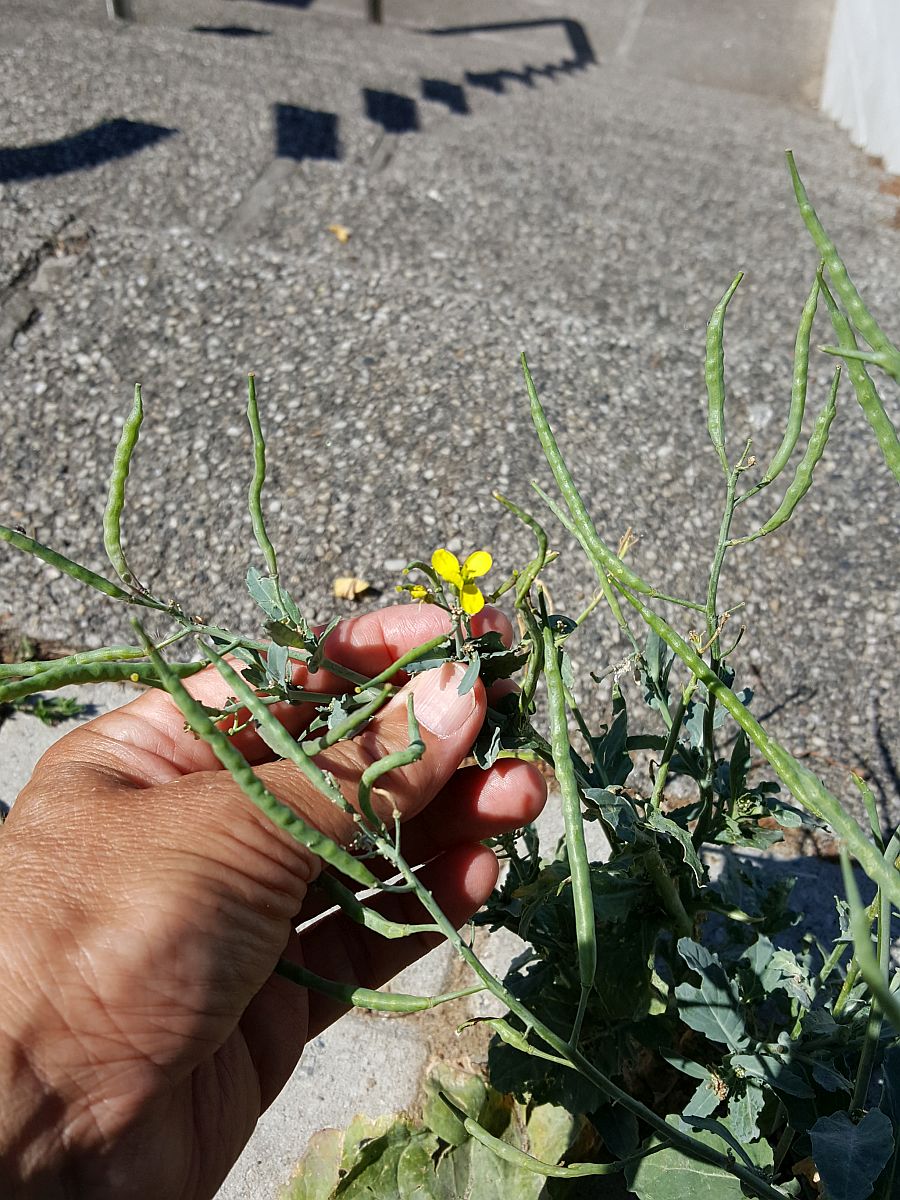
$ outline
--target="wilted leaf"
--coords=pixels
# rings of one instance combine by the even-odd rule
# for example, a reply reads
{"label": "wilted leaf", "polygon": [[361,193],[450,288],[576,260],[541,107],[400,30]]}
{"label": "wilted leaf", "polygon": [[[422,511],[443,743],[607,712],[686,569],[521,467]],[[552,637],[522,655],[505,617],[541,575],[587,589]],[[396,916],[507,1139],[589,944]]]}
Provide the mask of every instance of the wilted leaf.
{"label": "wilted leaf", "polygon": [[371,586],[369,582],[354,576],[341,576],[335,578],[333,582],[333,594],[335,598],[346,600],[356,600],[367,592]]}
{"label": "wilted leaf", "polygon": [[651,828],[678,843],[684,861],[693,873],[698,884],[703,882],[705,870],[694,846],[690,833],[675,821],[654,809],[647,822]]}
{"label": "wilted leaf", "polygon": [[878,1109],[872,1109],[855,1126],[846,1112],[839,1112],[818,1119],[810,1130],[813,1158],[830,1200],[864,1200],[871,1195],[875,1183],[893,1153],[894,1141],[892,1124],[888,1117]]}
{"label": "wilted leaf", "polygon": [[344,1130],[327,1129],[314,1134],[310,1140],[305,1154],[298,1167],[296,1175],[283,1194],[282,1200],[328,1200],[338,1183],[344,1140]]}

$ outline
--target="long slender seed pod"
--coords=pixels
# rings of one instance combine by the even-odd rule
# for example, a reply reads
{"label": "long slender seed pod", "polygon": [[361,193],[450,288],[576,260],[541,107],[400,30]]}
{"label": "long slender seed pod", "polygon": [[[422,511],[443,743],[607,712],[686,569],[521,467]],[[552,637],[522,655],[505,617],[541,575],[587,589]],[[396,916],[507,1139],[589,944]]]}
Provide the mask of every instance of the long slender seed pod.
{"label": "long slender seed pod", "polygon": [[885,980],[881,967],[872,948],[870,927],[853,872],[848,851],[845,847],[841,847],[841,865],[846,896],[850,907],[850,929],[854,944],[854,952],[859,971],[884,1013],[895,1029],[900,1028],[900,1002]]}
{"label": "long slender seed pod", "polygon": [[347,718],[323,735],[303,742],[302,746],[304,753],[313,758],[329,747],[350,736],[364,725],[378,710],[394,690],[389,686],[384,686],[370,702],[349,714]]}
{"label": "long slender seed pod", "polygon": [[608,573],[628,587],[644,593],[650,592],[651,588],[616,556],[600,537],[563,458],[540,401],[524,353],[521,361],[530,403],[532,419],[549,465],[576,527],[584,540],[594,548],[595,554],[603,563],[604,571],[600,581],[602,587]]}
{"label": "long slender seed pod", "polygon": [[269,575],[277,581],[278,573],[276,553],[267,533],[261,505],[261,497],[266,475],[266,450],[259,417],[255,385],[255,376],[252,372],[248,377],[248,396],[247,415],[252,434],[254,450],[254,472],[249,489],[248,504],[255,539],[264,557]]}
{"label": "long slender seed pod", "polygon": [[[321,793],[341,809],[346,808],[346,800],[335,783],[304,751],[276,717],[265,705],[259,703],[255,691],[231,665],[209,645],[201,642],[201,649],[208,660],[214,664],[236,698],[256,719],[260,736],[277,755],[292,762]],[[357,882],[365,882],[367,886],[376,886],[371,881],[375,878],[364,868],[365,880],[352,875]],[[325,854],[315,851],[333,865],[338,865]],[[330,839],[324,838],[331,847],[335,845]],[[357,860],[351,858],[352,863],[359,867]],[[341,856],[350,857],[342,849]],[[347,874],[345,867],[339,866],[340,870]]]}
{"label": "long slender seed pod", "polygon": [[[602,560],[592,554],[591,542],[582,536],[573,520],[535,481],[531,481],[532,488],[568,532],[579,542],[591,561],[596,573],[600,577]],[[644,583],[642,594],[683,607],[702,612],[706,612],[706,605],[662,592]],[[605,596],[618,623],[622,628],[626,628],[624,619],[621,615],[615,593],[612,593],[614,599],[610,600]],[[602,576],[608,583],[607,573]]]}
{"label": "long slender seed pod", "polygon": [[492,1135],[460,1108],[442,1091],[441,1096],[456,1113],[467,1132],[476,1141],[488,1148],[502,1160],[532,1173],[549,1178],[572,1179],[590,1176],[606,1176],[615,1174],[651,1155],[669,1147],[667,1142],[661,1142],[624,1159],[610,1163],[581,1163],[564,1166],[544,1162],[513,1145]]}
{"label": "long slender seed pod", "polygon": [[711,691],[766,758],[787,788],[809,811],[827,822],[856,858],[873,881],[885,889],[894,905],[900,907],[900,873],[887,863],[857,823],[845,809],[840,800],[831,793],[811,770],[803,765],[767,733],[747,708],[696,652],[666,621],[647,606],[640,597],[626,589],[621,589],[624,596],[637,611],[648,626],[658,634],[697,678]]}
{"label": "long slender seed pod", "polygon": [[[39,692],[56,690],[67,686],[128,681],[157,687],[162,686],[158,673],[152,662],[113,662],[95,661],[86,663],[54,667],[6,684],[0,683],[0,703],[9,703]],[[193,662],[170,664],[168,669],[181,680],[195,674],[204,668],[205,664]]]}
{"label": "long slender seed pod", "polygon": [[[229,739],[212,721],[202,705],[190,695],[150,641],[139,622],[135,621],[135,628],[166,689],[196,735],[209,744],[216,756],[245,794],[273,823],[331,866],[365,887],[378,887],[378,879],[345,849],[305,822],[288,806],[279,801],[264,785]],[[256,703],[256,696],[243,679],[230,665],[207,646],[203,645],[204,651],[215,664],[238,699],[242,701],[257,720],[268,742],[279,753],[286,743],[290,743],[298,753],[287,756],[298,765],[307,760],[291,737],[264,705]],[[303,770],[330,799],[337,790],[313,763],[314,771]],[[273,736],[273,726],[277,726],[284,738]]]}
{"label": "long slender seed pod", "polygon": [[360,809],[369,821],[375,824],[379,821],[371,808],[371,791],[378,779],[392,770],[409,765],[422,757],[426,748],[414,713],[413,698],[410,694],[407,704],[407,712],[409,745],[401,750],[387,755],[373,763],[363,773],[358,784],[358,800]]}
{"label": "long slender seed pod", "polygon": [[65,667],[85,665],[91,663],[113,661],[117,662],[132,659],[142,659],[146,657],[145,651],[139,647],[123,645],[113,645],[90,651],[80,652],[55,659],[25,661],[14,663],[0,663],[0,680],[7,678],[24,678],[49,670]]}
{"label": "long slender seed pod", "polygon": [[114,457],[103,520],[104,546],[109,560],[120,579],[129,587],[139,587],[136,577],[128,565],[121,543],[121,520],[125,499],[125,490],[133,453],[138,441],[143,415],[141,385],[136,383],[132,409],[124,424]]}
{"label": "long slender seed pod", "polygon": [[397,673],[409,665],[425,657],[432,651],[436,649],[449,639],[450,634],[441,634],[405,653],[377,675],[367,680],[361,685],[360,690],[364,688],[379,687],[390,682]]}
{"label": "long slender seed pod", "polygon": [[538,542],[538,551],[536,556],[521,573],[516,581],[516,592],[515,601],[516,607],[520,606],[545,564],[547,556],[548,540],[546,532],[534,517],[497,491],[494,491],[491,496],[511,512],[531,530]]}
{"label": "long slender seed pod", "polygon": [[[875,435],[887,465],[900,482],[900,440],[863,360],[850,356],[845,359],[848,372],[852,381],[857,399]],[[837,305],[827,286],[823,283],[823,293],[832,323],[842,349],[853,351],[858,347],[849,322]]]}
{"label": "long slender seed pod", "polygon": [[83,583],[115,599],[130,603],[147,604],[146,598],[132,595],[117,584],[82,566],[19,531],[0,525],[0,539],[12,545],[17,549],[41,559],[62,572]]}
{"label": "long slender seed pod", "polygon": [[596,923],[592,892],[589,859],[585,839],[580,794],[572,762],[566,715],[565,693],[553,631],[545,624],[542,629],[551,739],[555,773],[560,787],[566,836],[567,855],[571,876],[581,993],[578,1010],[570,1041],[573,1047],[577,1045],[589,997],[594,985],[597,966]]}
{"label": "long slender seed pod", "polygon": [[852,281],[834,243],[827,233],[810,201],[795,164],[792,151],[788,150],[786,156],[795,194],[802,218],[824,261],[835,288],[844,304],[853,323],[872,348],[886,355],[884,369],[900,382],[900,351],[887,337],[869,311]]}
{"label": "long slender seed pod", "polygon": [[433,1008],[447,1002],[471,995],[484,990],[481,984],[441,995],[429,997],[383,992],[324,979],[303,967],[282,958],[276,966],[276,973],[299,985],[321,993],[350,1006],[376,1011],[402,1013],[418,1012]]}
{"label": "long slender seed pod", "polygon": [[705,376],[708,397],[707,416],[707,425],[710,438],[717,453],[726,476],[730,473],[726,450],[725,437],[724,327],[726,309],[743,277],[742,271],[736,277],[714,309],[707,326]]}
{"label": "long slender seed pod", "polygon": [[793,367],[791,397],[786,429],[779,447],[760,481],[759,487],[767,485],[777,478],[789,460],[798,440],[802,425],[807,395],[810,335],[817,307],[820,285],[820,279],[818,273],[804,305],[796,337]]}
{"label": "long slender seed pod", "polygon": [[771,517],[755,533],[727,542],[731,546],[753,541],[772,532],[787,522],[811,487],[815,468],[823,456],[836,410],[836,398],[840,380],[841,369],[838,365],[834,375],[828,399],[817,419],[806,449],[798,464],[792,481],[785,493],[783,500]]}
{"label": "long slender seed pod", "polygon": [[412,924],[392,921],[370,907],[361,903],[355,894],[327,872],[322,872],[316,883],[327,895],[330,900],[337,904],[348,918],[387,939],[397,939],[419,934],[440,932],[435,923]]}

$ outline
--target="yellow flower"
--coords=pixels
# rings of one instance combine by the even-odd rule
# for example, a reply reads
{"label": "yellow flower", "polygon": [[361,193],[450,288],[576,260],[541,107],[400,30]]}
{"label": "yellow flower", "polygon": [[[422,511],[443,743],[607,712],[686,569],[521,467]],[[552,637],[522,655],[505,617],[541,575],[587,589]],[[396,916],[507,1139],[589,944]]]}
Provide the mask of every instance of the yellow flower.
{"label": "yellow flower", "polygon": [[428,589],[421,585],[417,584],[409,587],[408,591],[411,599],[418,601],[423,601],[427,599],[429,595]]}
{"label": "yellow flower", "polygon": [[455,554],[442,547],[433,553],[431,563],[436,573],[456,590],[463,610],[470,615],[476,614],[484,607],[485,601],[482,592],[472,581],[488,573],[492,566],[491,554],[483,550],[476,551],[469,555],[461,566]]}

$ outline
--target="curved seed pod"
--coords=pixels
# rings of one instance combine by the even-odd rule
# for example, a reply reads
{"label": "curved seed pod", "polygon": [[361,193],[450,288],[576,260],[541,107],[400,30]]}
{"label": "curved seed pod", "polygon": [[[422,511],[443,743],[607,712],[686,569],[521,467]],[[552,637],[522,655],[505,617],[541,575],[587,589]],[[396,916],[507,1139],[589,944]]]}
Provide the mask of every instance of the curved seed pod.
{"label": "curved seed pod", "polygon": [[791,397],[787,425],[781,444],[760,481],[759,487],[767,485],[777,478],[788,462],[798,440],[802,425],[807,394],[810,335],[817,307],[820,285],[820,278],[818,273],[803,309],[795,343]]}
{"label": "curved seed pod", "polygon": [[124,506],[126,484],[130,469],[131,459],[138,440],[143,416],[141,385],[136,383],[132,409],[124,424],[114,457],[103,520],[104,546],[109,560],[120,579],[130,587],[141,587],[128,565],[121,545],[121,518]]}
{"label": "curved seed pod", "polygon": [[521,604],[546,562],[548,545],[548,540],[546,532],[536,519],[510,500],[495,490],[492,497],[509,510],[532,531],[538,543],[538,553],[516,580],[516,593],[515,602],[517,607]]}
{"label": "curved seed pod", "polygon": [[[900,482],[900,440],[865,365],[865,361],[850,353],[845,361],[859,403],[875,435],[887,465]],[[856,351],[857,343],[847,317],[841,312],[829,290],[823,281],[822,289],[831,320],[842,350]]]}
{"label": "curved seed pod", "polygon": [[597,569],[597,559],[602,565],[601,586],[607,583],[606,577],[607,573],[634,590],[645,593],[651,590],[647,584],[618,558],[600,537],[564,460],[539,399],[524,353],[520,357],[531,409],[532,419],[547,460],[583,544],[593,552],[592,559]]}
{"label": "curved seed pod", "polygon": [[421,758],[426,748],[415,717],[412,696],[410,696],[407,705],[409,745],[404,749],[387,755],[370,765],[362,774],[358,787],[358,800],[360,809],[367,819],[377,825],[378,821],[371,806],[371,791],[377,780],[390,771],[399,767],[407,766]]}
{"label": "curved seed pod", "polygon": [[392,693],[394,689],[385,685],[369,703],[350,713],[346,719],[324,734],[316,738],[303,742],[303,750],[309,757],[314,757],[326,749],[349,736],[367,722],[378,710]]}
{"label": "curved seed pod", "polygon": [[[153,662],[114,662],[94,661],[90,662],[52,667],[11,683],[0,684],[0,704],[9,703],[38,692],[56,690],[65,686],[127,681],[160,687],[160,678]],[[203,669],[204,663],[189,663],[169,664],[169,670],[178,678],[186,678]]]}
{"label": "curved seed pod", "polygon": [[824,261],[835,288],[856,327],[873,349],[886,355],[884,369],[900,382],[900,351],[887,337],[870,313],[851,279],[834,243],[826,232],[809,199],[796,167],[792,151],[788,150],[786,156],[796,198],[804,222]]}
{"label": "curved seed pod", "polygon": [[113,598],[131,603],[148,604],[148,599],[134,596],[111,581],[91,570],[80,565],[19,531],[0,525],[0,539],[7,542],[23,552],[31,554],[41,559],[62,572]]}
{"label": "curved seed pod", "polygon": [[725,315],[727,307],[743,277],[740,271],[714,309],[707,326],[705,369],[705,378],[708,396],[707,421],[709,436],[718,455],[724,472],[728,475],[730,471],[725,448],[725,422],[724,417],[725,395],[724,370],[724,347],[723,343]]}
{"label": "curved seed pod", "polygon": [[[288,806],[279,801],[264,785],[231,741],[212,721],[202,705],[190,695],[150,641],[139,622],[135,622],[135,628],[164,686],[196,735],[209,744],[216,756],[244,793],[273,823],[330,865],[365,887],[378,887],[378,879],[344,848],[304,821]],[[287,731],[265,705],[257,702],[256,694],[236,671],[207,645],[200,643],[204,653],[216,666],[238,700],[244,704],[258,722],[261,734],[275,752],[293,761],[322,793],[342,806],[345,800],[337,788],[314,763],[310,761]]]}
{"label": "curved seed pod", "polygon": [[247,415],[251,430],[254,448],[254,472],[249,489],[248,504],[255,539],[264,557],[269,575],[276,580],[278,575],[277,560],[274,548],[267,534],[261,506],[261,496],[266,474],[266,450],[259,417],[255,385],[255,376],[252,372],[248,377],[248,396]]}
{"label": "curved seed pod", "polygon": [[450,634],[441,634],[407,652],[377,675],[367,680],[360,686],[360,690],[374,687],[389,683],[397,673],[409,665],[425,657],[443,644],[449,642]]}
{"label": "curved seed pod", "polygon": [[386,992],[358,987],[325,979],[307,969],[282,958],[276,966],[276,973],[301,986],[317,991],[350,1006],[377,1011],[407,1013],[422,1011],[484,990],[484,986],[479,984],[453,992],[433,997],[426,997]]}
{"label": "curved seed pod", "polygon": [[590,993],[593,988],[597,967],[596,924],[591,883],[589,859],[585,839],[580,795],[572,761],[566,714],[565,691],[559,663],[559,654],[552,630],[545,624],[542,631],[554,769],[561,792],[568,862],[571,875],[581,994],[578,1011],[569,1044],[576,1047]]}
{"label": "curved seed pod", "polygon": [[390,920],[375,910],[361,903],[354,893],[327,872],[323,872],[316,882],[332,901],[339,906],[348,918],[388,939],[396,939],[423,933],[440,933],[438,926],[432,923],[418,924],[401,923]]}
{"label": "curved seed pod", "polygon": [[441,1091],[440,1096],[453,1110],[471,1137],[488,1148],[502,1160],[527,1171],[544,1177],[566,1179],[615,1174],[646,1157],[669,1147],[669,1142],[664,1140],[625,1159],[610,1163],[581,1163],[564,1166],[544,1162],[513,1145],[492,1135]]}
{"label": "curved seed pod", "polygon": [[793,479],[780,505],[766,523],[753,534],[730,541],[730,546],[752,541],[771,533],[789,520],[799,503],[810,489],[815,467],[822,457],[828,440],[830,428],[836,412],[836,399],[841,370],[839,366],[835,372],[828,400],[818,417],[806,449],[798,465]]}

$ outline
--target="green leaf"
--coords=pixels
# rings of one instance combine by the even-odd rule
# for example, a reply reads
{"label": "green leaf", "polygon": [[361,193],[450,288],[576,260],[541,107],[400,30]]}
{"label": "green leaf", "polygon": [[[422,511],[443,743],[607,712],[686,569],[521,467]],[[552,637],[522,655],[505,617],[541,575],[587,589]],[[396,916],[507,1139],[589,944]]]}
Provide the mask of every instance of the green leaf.
{"label": "green leaf", "polygon": [[[721,1168],[690,1158],[682,1151],[672,1148],[668,1148],[643,1159],[625,1170],[625,1176],[629,1187],[640,1200],[693,1200],[743,1200],[744,1194],[739,1180]],[[758,1143],[743,1147],[753,1161],[763,1167],[772,1161],[772,1152],[767,1143]],[[692,1136],[707,1145],[722,1151],[722,1141],[709,1130],[691,1129]],[[687,1129],[677,1116],[667,1117],[667,1123]],[[661,1140],[655,1135],[648,1144],[657,1145]]]}
{"label": "green leaf", "polygon": [[712,1114],[721,1102],[721,1097],[716,1089],[722,1085],[710,1074],[698,1086],[683,1112],[684,1117],[705,1117]]}
{"label": "green leaf", "polygon": [[268,649],[266,659],[266,670],[271,681],[278,685],[283,685],[286,680],[286,676],[288,660],[288,648],[273,642]]}
{"label": "green leaf", "polygon": [[425,1096],[423,1108],[423,1119],[426,1125],[450,1145],[461,1145],[468,1137],[461,1121],[440,1095],[441,1090],[466,1114],[478,1121],[487,1098],[487,1087],[480,1076],[457,1069],[446,1063],[439,1063],[425,1081]]}
{"label": "green leaf", "polygon": [[758,1139],[760,1135],[758,1121],[766,1102],[766,1092],[763,1086],[754,1080],[745,1079],[730,1093],[728,1106],[727,1123],[740,1143],[745,1145]]}
{"label": "green leaf", "polygon": [[771,1054],[759,1053],[755,1055],[733,1055],[730,1060],[731,1067],[743,1075],[758,1079],[767,1084],[775,1091],[803,1099],[813,1099],[815,1094],[798,1067],[787,1062],[782,1058]]}
{"label": "green leaf", "polygon": [[598,813],[592,810],[591,804],[595,806],[604,822],[610,827],[620,841],[633,844],[638,833],[637,816],[633,805],[626,795],[608,789],[588,788],[583,793],[586,800],[590,802],[585,815],[587,819],[597,819]]}
{"label": "green leaf", "polygon": [[397,1200],[439,1200],[438,1186],[435,1178],[433,1159],[441,1147],[439,1137],[426,1131],[417,1131],[410,1139],[406,1147],[401,1151],[397,1166]]}
{"label": "green leaf", "polygon": [[693,873],[698,884],[703,882],[705,874],[705,869],[698,855],[691,836],[689,832],[675,821],[654,809],[651,813],[647,822],[649,826],[666,837],[674,840],[680,848],[682,859]]}
{"label": "green leaf", "polygon": [[555,1164],[565,1155],[574,1141],[582,1123],[578,1118],[559,1105],[545,1104],[532,1107],[526,1123],[527,1145],[525,1149],[533,1156],[543,1162]]}
{"label": "green leaf", "polygon": [[471,658],[458,687],[458,693],[461,697],[472,690],[479,676],[481,661],[478,654],[474,653]]}
{"label": "green leaf", "polygon": [[810,1130],[813,1157],[822,1179],[829,1200],[864,1200],[871,1195],[874,1184],[893,1153],[894,1139],[892,1124],[888,1117],[878,1109],[872,1109],[855,1126],[846,1112],[839,1112],[818,1119]]}
{"label": "green leaf", "polygon": [[270,619],[279,622],[283,621],[285,615],[278,599],[278,590],[277,581],[261,574],[257,568],[252,566],[247,569],[246,584],[251,597]]}
{"label": "green leaf", "polygon": [[701,983],[699,988],[687,983],[679,984],[676,990],[679,1012],[685,1023],[714,1041],[726,1045],[732,1050],[739,1050],[747,1046],[749,1041],[745,1030],[739,997],[717,957],[704,947],[686,938],[681,938],[678,943],[679,954],[689,967],[700,976]]}

